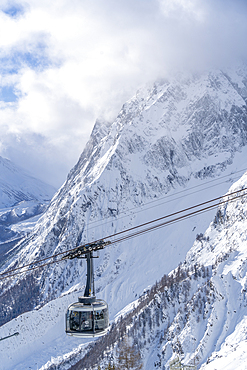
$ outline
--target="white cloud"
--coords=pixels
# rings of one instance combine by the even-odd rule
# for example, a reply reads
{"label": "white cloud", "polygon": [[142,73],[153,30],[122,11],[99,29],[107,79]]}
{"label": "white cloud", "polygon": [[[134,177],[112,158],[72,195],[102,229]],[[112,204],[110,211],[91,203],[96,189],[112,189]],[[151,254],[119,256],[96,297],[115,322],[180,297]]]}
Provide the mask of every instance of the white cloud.
{"label": "white cloud", "polygon": [[0,8],[7,13],[0,12],[0,36],[0,57],[2,61],[0,69],[0,86],[12,86],[18,100],[13,103],[1,103],[0,108],[0,126],[2,134],[0,141],[0,153],[35,171],[36,175],[53,183],[59,185],[79,156],[90,133],[95,120],[99,116],[104,116],[108,119],[113,119],[123,104],[136,90],[142,83],[170,73],[174,69],[197,69],[231,63],[241,57],[246,58],[245,40],[246,36],[246,7],[244,1],[216,0],[145,0],[61,0],[57,1],[39,0],[2,1]]}

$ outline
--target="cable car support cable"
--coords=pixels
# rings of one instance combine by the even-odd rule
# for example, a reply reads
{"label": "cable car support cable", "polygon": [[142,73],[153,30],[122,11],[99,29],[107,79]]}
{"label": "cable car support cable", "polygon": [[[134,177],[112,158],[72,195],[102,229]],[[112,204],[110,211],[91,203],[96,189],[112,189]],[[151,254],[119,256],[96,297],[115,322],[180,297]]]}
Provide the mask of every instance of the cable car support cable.
{"label": "cable car support cable", "polygon": [[[111,244],[112,245],[160,228],[185,219],[217,207],[222,204],[236,200],[245,195],[247,193],[242,194],[247,188],[245,188],[213,199],[187,208],[173,213],[147,222],[116,233],[95,241],[72,249],[68,251],[61,252],[53,255],[16,268],[11,270],[6,271],[0,274],[0,281],[14,276],[56,263],[60,262],[66,259],[70,259],[77,258],[84,255],[90,250],[95,251],[102,249],[107,245]],[[194,211],[167,221],[164,221],[156,225],[150,226],[152,224],[194,209],[217,201],[221,199],[220,203],[209,205]],[[56,258],[62,256],[64,256],[60,259],[56,259],[40,265],[40,263],[50,259]],[[120,237],[117,239],[105,242],[105,239],[114,238],[118,236]],[[135,230],[147,226],[145,229],[134,232]],[[235,196],[230,199],[223,199],[230,196]],[[31,266],[32,267],[23,271],[19,271]],[[129,235],[122,235],[131,232]],[[38,264],[38,266],[32,266]]]}

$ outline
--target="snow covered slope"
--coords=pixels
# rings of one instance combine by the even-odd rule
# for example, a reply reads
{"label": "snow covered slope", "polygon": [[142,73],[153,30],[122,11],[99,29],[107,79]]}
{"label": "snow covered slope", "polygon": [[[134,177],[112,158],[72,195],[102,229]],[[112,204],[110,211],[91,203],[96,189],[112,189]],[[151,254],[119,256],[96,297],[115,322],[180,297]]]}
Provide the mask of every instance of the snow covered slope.
{"label": "snow covered slope", "polygon": [[12,252],[18,241],[24,237],[30,228],[30,221],[28,226],[23,224],[23,222],[32,218],[32,222],[37,221],[33,218],[44,212],[50,200],[55,193],[55,189],[51,186],[27,174],[20,168],[16,166],[10,161],[1,157],[0,158],[0,265],[2,265]]}
{"label": "snow covered slope", "polygon": [[[159,327],[156,326],[156,335],[158,339],[154,346],[152,343],[144,348],[144,354],[146,351],[146,368],[152,369],[157,368],[168,368],[169,361],[179,355],[183,359],[183,363],[191,365],[196,364],[200,370],[217,369],[241,370],[246,368],[246,354],[247,280],[247,269],[246,265],[247,255],[247,192],[246,194],[237,200],[231,201],[231,195],[227,203],[220,205],[214,218],[204,235],[197,239],[186,257],[185,263],[181,266],[180,276],[182,275],[181,271],[190,271],[177,286],[173,286],[174,293],[170,303],[167,297],[171,292],[168,287],[168,295],[159,301],[159,306],[163,308]],[[229,189],[229,193],[247,188],[247,173]],[[151,330],[146,337],[146,342],[154,334]],[[167,308],[163,307],[166,302]],[[157,296],[162,297],[162,293]]]}
{"label": "snow covered slope", "polygon": [[27,174],[20,168],[15,165],[10,161],[4,158],[0,157],[0,209],[11,207],[15,205],[24,201],[31,201],[42,202],[50,200],[55,193],[55,189],[51,186]]}
{"label": "snow covered slope", "polygon": [[[87,354],[72,370],[87,368],[93,364],[96,370],[99,363],[105,367],[110,360],[115,361],[116,349],[119,344],[121,334],[127,333],[141,353],[145,369],[169,369],[169,363],[179,357],[184,365],[196,366],[197,369],[206,370],[224,369],[233,370],[241,370],[246,369],[247,352],[246,348],[247,338],[247,264],[247,191],[242,192],[242,189],[247,189],[247,173],[230,188],[229,193],[238,192],[241,197],[233,200],[233,196],[228,196],[225,203],[220,205],[211,224],[204,234],[198,235],[193,246],[187,255],[184,263],[168,275],[163,276],[161,280],[139,300],[121,312],[124,318],[119,321],[108,337],[96,343]],[[93,355],[97,353],[97,361]],[[118,334],[113,335],[114,329]]]}
{"label": "snow covered slope", "polygon": [[[169,362],[179,355],[184,364],[197,365],[197,369],[228,369],[241,370],[245,368],[246,360],[247,274],[246,262],[247,252],[246,242],[247,238],[247,194],[232,203],[230,196],[228,202],[219,206],[209,227],[203,235],[198,235],[197,239],[182,264],[168,275],[164,276],[156,286],[118,313],[115,320],[122,315],[124,319],[116,330],[126,330],[141,352],[145,369],[169,369]],[[3,342],[0,350],[2,362],[6,369],[32,368],[36,366],[40,369],[67,369],[86,354],[85,361],[78,365],[78,369],[86,369],[91,357],[95,362],[95,353],[105,354],[103,362],[99,356],[95,364],[107,364],[110,359],[114,359],[114,351],[109,349],[111,344],[116,345],[119,340],[119,334],[109,333],[110,339],[98,341],[87,355],[87,341],[76,338],[72,339],[63,334],[64,313],[69,302],[76,300],[76,296],[80,292],[75,292],[50,302],[42,308],[22,315],[2,327],[0,331],[2,337],[20,331],[19,337],[13,337]],[[229,189],[229,193],[240,190],[247,187],[247,173]],[[102,342],[106,343],[102,349]]]}
{"label": "snow covered slope", "polygon": [[[205,355],[208,352],[207,364],[203,365],[201,369],[244,369],[246,365],[247,354],[246,350],[247,336],[246,332],[247,304],[247,267],[246,263],[247,259],[247,194],[236,201],[227,203],[219,207],[214,220],[205,233],[205,239],[200,242],[196,242],[190,251],[187,256],[187,262],[200,263],[206,266],[213,266],[213,275],[210,281],[211,289],[213,293],[211,302],[208,306],[208,310],[206,322],[207,324],[205,333],[200,339],[198,347],[198,356],[200,360],[206,360]],[[230,188],[229,192],[240,190],[247,187],[247,173],[241,179]]]}
{"label": "snow covered slope", "polygon": [[[18,247],[20,252],[8,262],[9,267],[26,263],[101,238],[142,223],[171,213],[225,193],[229,187],[247,169],[247,119],[246,104],[247,94],[246,81],[247,71],[244,67],[236,71],[214,71],[196,76],[178,76],[170,81],[160,81],[150,87],[138,92],[136,96],[125,104],[115,121],[111,124],[97,122],[88,143],[77,164],[71,171],[64,185],[53,198],[47,211],[40,219],[34,229]],[[197,235],[204,232],[214,215],[213,210],[196,218],[191,218],[154,232],[113,245],[100,252],[100,258],[96,260],[95,277],[98,296],[108,300],[111,319],[128,304],[138,298],[144,289],[183,262]],[[86,266],[82,261],[64,261],[58,264],[47,267],[26,277],[15,278],[14,283],[2,282],[0,301],[0,319],[3,323],[24,312],[54,299],[84,283]],[[41,355],[44,362],[50,360],[45,355],[48,344],[44,333],[44,350]],[[26,362],[30,361],[33,351],[26,352]],[[60,327],[57,338],[62,338],[64,328]],[[18,363],[18,359],[12,359],[11,366]],[[2,269],[8,268],[7,263]]]}

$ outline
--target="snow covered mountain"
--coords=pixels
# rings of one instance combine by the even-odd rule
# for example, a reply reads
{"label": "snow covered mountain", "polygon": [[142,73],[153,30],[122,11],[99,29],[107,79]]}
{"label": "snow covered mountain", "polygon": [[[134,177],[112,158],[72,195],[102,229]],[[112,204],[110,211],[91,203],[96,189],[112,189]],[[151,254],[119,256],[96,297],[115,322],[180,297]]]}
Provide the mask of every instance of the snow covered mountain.
{"label": "snow covered mountain", "polygon": [[77,370],[87,368],[98,363],[105,364],[115,361],[116,351],[121,336],[126,334],[133,339],[133,344],[142,352],[144,369],[169,369],[169,363],[179,358],[184,365],[194,366],[198,369],[205,370],[217,369],[238,370],[246,368],[247,353],[246,348],[247,286],[247,249],[246,245],[247,235],[247,192],[241,189],[247,189],[247,173],[230,188],[228,193],[237,192],[241,196],[237,199],[230,195],[224,199],[224,203],[220,204],[213,220],[204,234],[198,235],[183,264],[169,274],[163,276],[161,280],[137,301],[133,303],[120,314],[124,315],[111,330],[108,336],[89,348],[87,355],[70,369]]}
{"label": "snow covered mountain", "polygon": [[7,159],[0,157],[0,264],[4,262],[6,255],[26,233],[27,230],[29,230],[29,226],[22,224],[25,220],[30,219],[44,212],[48,203],[56,191],[53,187],[29,175],[23,170]]}
{"label": "snow covered mountain", "polygon": [[[142,223],[180,210],[223,194],[228,190],[230,185],[244,173],[247,167],[247,113],[246,109],[247,89],[247,70],[245,66],[237,70],[225,71],[215,71],[195,76],[181,75],[169,81],[160,81],[138,92],[135,97],[126,103],[113,123],[96,122],[89,141],[78,162],[69,174],[66,182],[53,198],[46,212],[39,220],[34,229],[18,246],[18,252],[1,270],[27,263],[116,233]],[[81,340],[66,338],[64,333],[63,314],[69,300],[76,300],[76,293],[84,286],[86,265],[81,261],[64,261],[23,276],[15,277],[14,282],[2,281],[0,297],[0,322],[5,325],[0,328],[0,337],[15,329],[21,332],[19,336],[14,338],[15,356],[8,351],[13,341],[5,342],[5,362],[10,369],[33,366],[34,360],[38,367],[48,368],[50,357],[64,357],[65,353],[83,351],[84,345],[77,350],[72,349],[81,344]],[[145,235],[115,244],[100,252],[100,257],[95,264],[95,277],[98,296],[108,301],[112,320],[121,310],[140,296],[147,287],[160,280],[164,274],[168,274],[187,258],[187,264],[197,264],[187,253],[196,239],[205,231],[215,214],[213,210],[195,218],[189,218],[184,221]],[[155,342],[153,349],[142,341],[142,348],[147,369],[153,369],[159,365],[166,366],[172,355],[172,343],[163,349]],[[199,285],[206,284],[207,276],[192,284],[186,299],[191,299],[198,294]],[[165,322],[168,335],[172,336],[174,330],[173,321],[177,316],[176,310],[180,303],[173,303],[172,316],[168,315],[171,327]],[[198,361],[202,364],[213,353],[212,347],[208,346],[209,352],[201,351]],[[186,353],[194,346],[198,347],[206,328],[203,323],[192,347]],[[15,321],[6,322],[35,307],[40,310],[19,316]],[[180,326],[181,332],[177,331],[182,348],[185,335]],[[31,316],[40,322],[40,327],[34,328]],[[36,337],[34,347],[30,347],[31,338]],[[54,307],[60,307],[55,315]],[[25,320],[25,328],[21,324],[21,320]]]}
{"label": "snow covered mountain", "polygon": [[49,201],[54,194],[56,190],[51,186],[33,177],[28,174],[22,169],[18,167],[13,163],[7,159],[0,157],[0,209],[11,207],[24,201],[33,201],[40,202]]}

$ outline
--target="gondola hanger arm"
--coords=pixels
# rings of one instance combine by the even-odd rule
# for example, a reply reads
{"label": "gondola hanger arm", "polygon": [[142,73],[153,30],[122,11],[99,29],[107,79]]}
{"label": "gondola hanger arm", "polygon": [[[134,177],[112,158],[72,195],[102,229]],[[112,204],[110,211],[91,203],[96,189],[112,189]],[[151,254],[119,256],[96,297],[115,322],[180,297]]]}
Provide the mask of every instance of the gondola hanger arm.
{"label": "gondola hanger arm", "polygon": [[107,241],[101,240],[93,243],[89,243],[78,247],[63,257],[62,259],[70,259],[79,258],[83,255],[91,252],[96,251],[103,249],[108,245],[111,244],[111,241]]}

